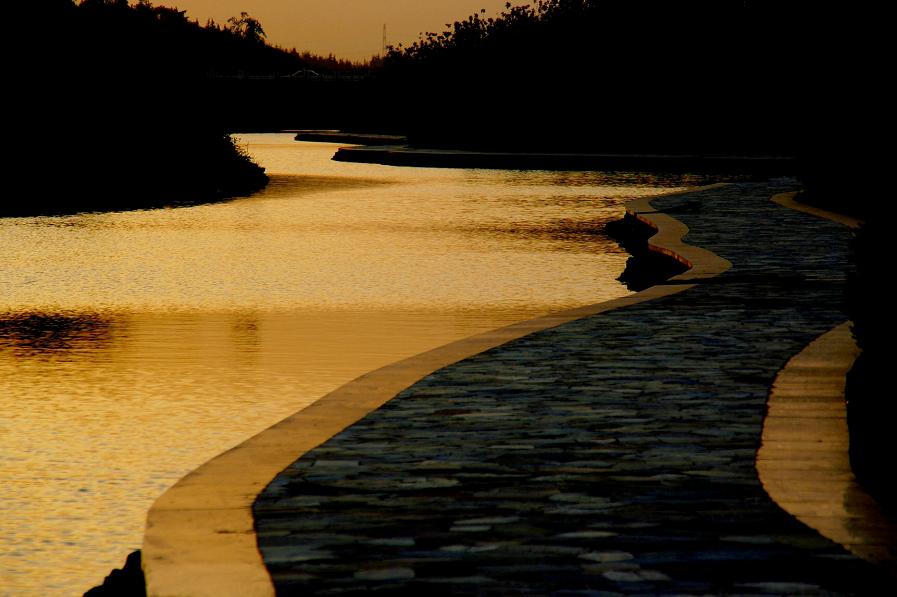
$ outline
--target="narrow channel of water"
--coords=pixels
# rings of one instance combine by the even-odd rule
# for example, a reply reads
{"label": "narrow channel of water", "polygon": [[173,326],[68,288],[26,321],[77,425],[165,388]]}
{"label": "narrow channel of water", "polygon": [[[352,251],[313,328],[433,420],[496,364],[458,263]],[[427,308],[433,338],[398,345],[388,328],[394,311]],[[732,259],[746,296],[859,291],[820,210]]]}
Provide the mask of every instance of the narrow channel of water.
{"label": "narrow channel of water", "polygon": [[145,511],[160,493],[196,466],[364,372],[462,337],[555,310],[611,299],[628,293],[616,280],[627,256],[601,232],[605,222],[621,215],[624,200],[669,191],[676,184],[638,176],[610,176],[593,173],[417,169],[331,162],[334,144],[295,143],[289,135],[245,135],[240,140],[273,177],[268,189],[252,197],[197,207],[0,221],[0,595],[72,595],[91,587],[141,543]]}

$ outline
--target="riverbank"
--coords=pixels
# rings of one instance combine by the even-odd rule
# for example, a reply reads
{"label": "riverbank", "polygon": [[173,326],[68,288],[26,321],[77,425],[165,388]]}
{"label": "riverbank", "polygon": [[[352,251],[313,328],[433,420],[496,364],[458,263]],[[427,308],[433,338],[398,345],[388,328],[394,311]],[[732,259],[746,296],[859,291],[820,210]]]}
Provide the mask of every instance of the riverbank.
{"label": "riverbank", "polygon": [[20,217],[134,210],[198,205],[249,195],[264,188],[269,182],[265,169],[256,164],[237,146],[229,135],[213,130],[171,128],[167,122],[146,135],[135,136],[129,131],[98,131],[94,137],[58,140],[50,147],[43,147],[41,138],[26,140],[26,155],[36,155],[44,151],[64,156],[48,162],[31,162],[22,165],[22,176],[13,181],[13,189],[0,200],[0,217]]}
{"label": "riverbank", "polygon": [[333,159],[339,161],[422,167],[560,170],[632,171],[684,173],[747,174],[762,177],[793,175],[797,170],[797,159],[785,156],[726,156],[704,155],[576,153],[517,153],[418,148],[405,145],[346,147],[338,149]]}
{"label": "riverbank", "polygon": [[345,132],[337,130],[286,130],[282,132],[296,133],[295,140],[299,141],[322,142],[353,144],[368,146],[389,145],[400,145],[407,142],[407,137],[400,135],[359,133]]}

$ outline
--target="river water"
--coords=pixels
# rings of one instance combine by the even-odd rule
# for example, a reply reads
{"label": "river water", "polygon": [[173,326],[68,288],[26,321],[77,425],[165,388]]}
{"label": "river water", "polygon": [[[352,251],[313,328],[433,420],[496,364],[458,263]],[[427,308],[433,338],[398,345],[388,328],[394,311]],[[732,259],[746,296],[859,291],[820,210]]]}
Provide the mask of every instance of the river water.
{"label": "river water", "polygon": [[191,469],[368,370],[472,334],[555,310],[611,299],[628,293],[616,280],[627,256],[600,231],[606,221],[619,217],[626,199],[669,191],[683,180],[665,184],[649,177],[567,172],[419,169],[331,162],[335,145],[293,142],[290,135],[243,135],[239,140],[272,177],[268,188],[252,197],[193,207],[0,221],[0,595],[72,595],[92,587],[141,543],[145,514],[154,499]]}

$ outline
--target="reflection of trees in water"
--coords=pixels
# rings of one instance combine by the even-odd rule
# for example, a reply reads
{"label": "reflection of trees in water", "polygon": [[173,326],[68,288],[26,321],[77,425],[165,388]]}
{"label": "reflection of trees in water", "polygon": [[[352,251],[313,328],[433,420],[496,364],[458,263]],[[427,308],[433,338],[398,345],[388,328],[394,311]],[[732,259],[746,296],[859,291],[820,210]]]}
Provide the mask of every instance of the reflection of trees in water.
{"label": "reflection of trees in water", "polygon": [[298,195],[304,195],[319,192],[329,192],[339,190],[352,190],[375,186],[394,184],[393,181],[359,178],[336,177],[305,175],[276,174],[270,177],[271,183],[256,196],[271,197],[281,197],[294,198]]}
{"label": "reflection of trees in water", "polygon": [[230,333],[235,351],[235,357],[243,364],[253,365],[257,362],[261,342],[260,335],[261,319],[256,313],[240,313],[232,316],[230,324]]}
{"label": "reflection of trees in water", "polygon": [[112,320],[90,313],[64,314],[24,313],[0,315],[0,350],[13,350],[29,355],[39,355],[74,350],[86,347],[93,349],[108,347],[112,340]]}
{"label": "reflection of trees in water", "polygon": [[[459,231],[466,233],[471,233],[476,237],[485,236],[510,241],[518,240],[526,243],[529,250],[536,248],[543,251],[549,251],[602,254],[617,251],[617,243],[613,242],[606,232],[606,225],[611,218],[603,219],[580,220],[572,219],[557,219],[541,222],[520,221],[472,226],[460,226]],[[538,247],[532,244],[533,240],[543,241]]]}

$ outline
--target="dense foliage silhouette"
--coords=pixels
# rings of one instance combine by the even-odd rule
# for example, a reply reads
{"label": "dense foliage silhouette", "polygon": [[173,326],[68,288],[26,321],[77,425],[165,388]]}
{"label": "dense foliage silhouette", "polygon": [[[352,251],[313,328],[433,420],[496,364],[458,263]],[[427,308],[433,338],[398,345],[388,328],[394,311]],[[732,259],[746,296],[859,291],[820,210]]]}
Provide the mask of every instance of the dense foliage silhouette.
{"label": "dense foliage silhouette", "polygon": [[621,0],[539,0],[532,6],[510,6],[496,19],[477,14],[451,24],[442,33],[430,32],[409,47],[393,48],[385,59],[384,77],[394,88],[403,108],[394,115],[417,144],[487,148],[558,150],[584,149],[643,153],[796,154],[813,126],[808,120],[804,102],[812,98],[835,58],[825,47],[826,30],[816,29],[817,15],[795,3],[769,3],[722,0],[712,2]]}
{"label": "dense foliage silhouette", "polygon": [[208,82],[217,78],[261,72],[292,72],[306,65],[296,54],[266,45],[260,24],[244,13],[222,27],[212,23],[202,26],[186,18],[184,12],[143,1],[131,6],[124,0],[40,0],[27,4],[24,22],[41,33],[41,43],[13,73],[13,140],[18,152],[10,168],[15,192],[6,194],[0,204],[0,215],[19,215],[141,207],[216,199],[253,192],[266,184],[265,173],[234,146],[227,132],[233,128]]}

